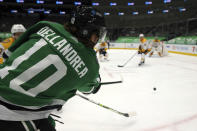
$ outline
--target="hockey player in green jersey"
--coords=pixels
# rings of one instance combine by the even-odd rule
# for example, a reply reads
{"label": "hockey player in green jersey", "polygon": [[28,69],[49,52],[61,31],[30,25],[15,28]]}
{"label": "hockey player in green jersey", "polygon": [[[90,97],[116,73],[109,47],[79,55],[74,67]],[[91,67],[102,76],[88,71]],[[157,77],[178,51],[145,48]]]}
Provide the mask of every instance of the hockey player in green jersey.
{"label": "hockey player in green jersey", "polygon": [[59,24],[45,21],[42,21],[32,26],[17,40],[12,45],[7,53],[9,57],[0,69],[0,131],[55,131],[48,121],[48,117],[52,111],[60,109],[67,100],[75,95],[77,90],[86,93],[95,93],[100,89],[99,69],[99,65],[97,60],[95,51],[92,49],[102,35],[105,29],[104,17],[97,11],[91,7],[85,6],[79,6],[69,20],[64,26]]}

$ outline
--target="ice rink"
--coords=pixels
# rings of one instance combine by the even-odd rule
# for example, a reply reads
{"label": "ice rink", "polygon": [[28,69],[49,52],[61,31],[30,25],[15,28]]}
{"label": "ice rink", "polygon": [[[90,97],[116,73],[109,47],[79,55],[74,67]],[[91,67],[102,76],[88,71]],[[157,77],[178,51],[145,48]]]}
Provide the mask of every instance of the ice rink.
{"label": "ice rink", "polygon": [[[70,99],[63,108],[62,112],[56,114],[61,116],[63,119],[57,119],[65,123],[63,124],[57,123],[57,131],[197,131],[197,57],[174,54],[170,54],[167,56],[161,58],[156,55],[150,58],[146,56],[146,61],[145,65],[139,67],[138,64],[141,58],[137,55],[124,67],[117,67],[117,65],[123,64],[137,51],[131,50],[111,50],[108,51],[110,60],[105,62],[100,62],[100,74],[103,82],[123,80],[123,83],[117,84],[103,85],[97,94],[91,95],[87,95],[86,97],[90,98],[102,104],[124,113],[136,111],[137,115],[129,118],[125,117],[91,103],[77,96]],[[154,88],[158,89],[155,91],[152,89]]]}

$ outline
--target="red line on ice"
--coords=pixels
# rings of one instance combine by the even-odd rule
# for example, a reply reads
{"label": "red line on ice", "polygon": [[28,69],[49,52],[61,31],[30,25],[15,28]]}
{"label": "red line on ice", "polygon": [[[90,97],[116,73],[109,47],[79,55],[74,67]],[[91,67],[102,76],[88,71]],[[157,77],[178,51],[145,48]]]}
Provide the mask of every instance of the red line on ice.
{"label": "red line on ice", "polygon": [[142,131],[155,131],[167,128],[169,128],[179,125],[186,123],[192,120],[197,119],[197,114],[194,115],[189,117],[182,120],[177,121],[172,123],[160,126],[151,128],[149,129],[145,129]]}

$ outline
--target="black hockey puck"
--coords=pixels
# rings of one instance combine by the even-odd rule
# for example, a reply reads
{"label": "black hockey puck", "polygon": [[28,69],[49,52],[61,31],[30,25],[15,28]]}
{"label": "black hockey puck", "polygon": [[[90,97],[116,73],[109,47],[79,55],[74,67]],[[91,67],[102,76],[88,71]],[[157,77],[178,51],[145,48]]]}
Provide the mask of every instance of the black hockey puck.
{"label": "black hockey puck", "polygon": [[155,92],[157,90],[155,86],[153,89]]}

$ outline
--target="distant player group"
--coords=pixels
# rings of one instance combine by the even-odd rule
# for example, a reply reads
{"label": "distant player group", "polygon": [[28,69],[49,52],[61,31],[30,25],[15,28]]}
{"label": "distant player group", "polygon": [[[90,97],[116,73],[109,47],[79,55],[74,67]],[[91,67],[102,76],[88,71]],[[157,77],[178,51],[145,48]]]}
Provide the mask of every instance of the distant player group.
{"label": "distant player group", "polygon": [[[154,53],[156,53],[161,57],[165,55],[165,50],[164,50],[165,48],[163,44],[163,42],[162,42],[157,38],[159,37],[155,37],[152,41],[148,41],[144,36],[144,34],[140,34],[139,37],[139,41],[140,41],[138,49],[138,54],[142,55],[141,56],[141,57],[140,61],[138,65],[140,66],[145,63],[145,56],[148,55],[150,56],[148,57],[152,57]],[[108,46],[107,42],[102,41],[96,48],[96,52],[100,53],[99,54],[99,59],[101,62],[105,61],[109,61],[108,57],[108,53],[107,51],[109,48],[109,44]]]}

